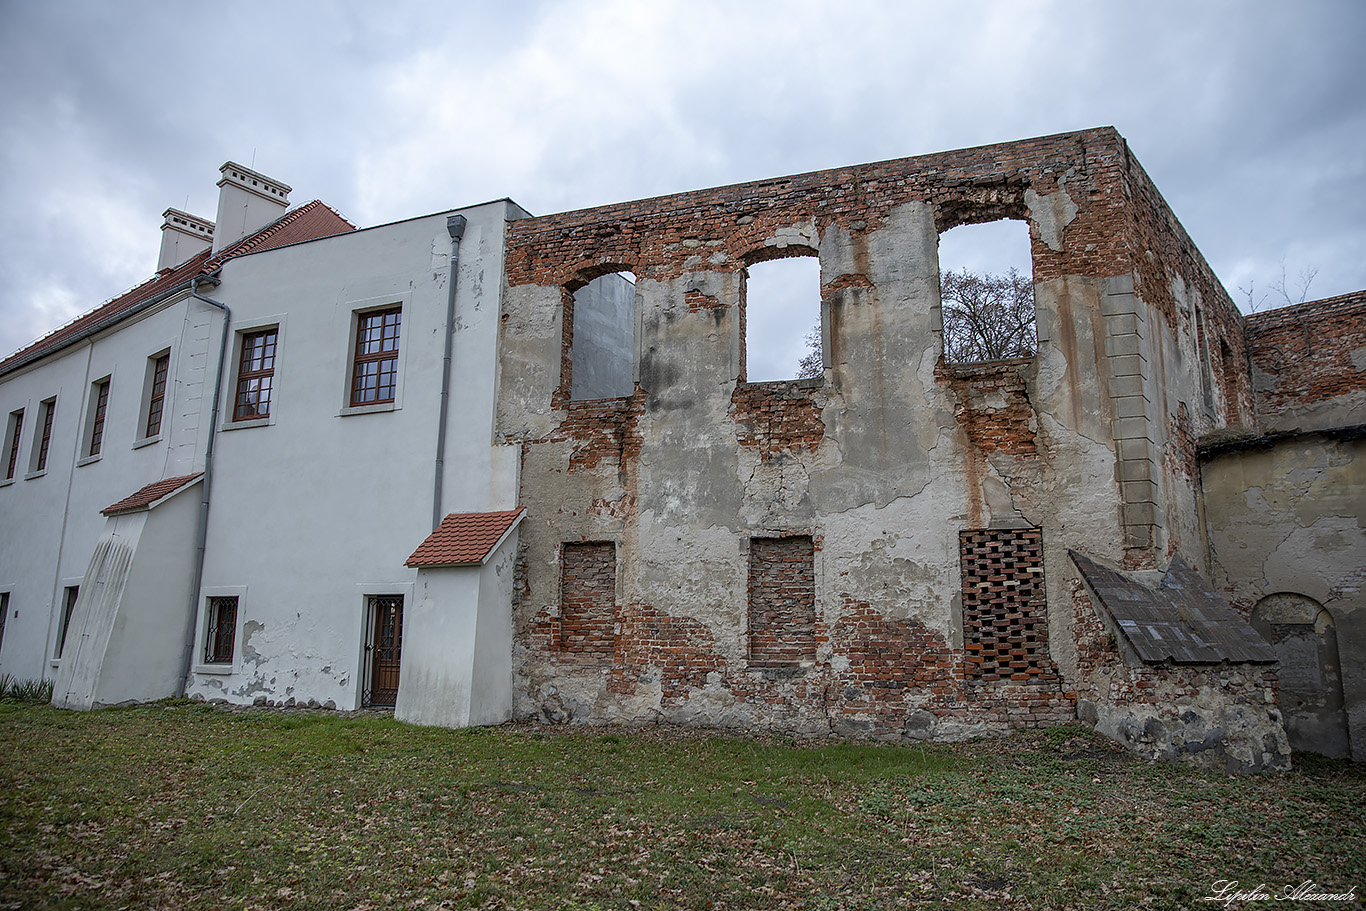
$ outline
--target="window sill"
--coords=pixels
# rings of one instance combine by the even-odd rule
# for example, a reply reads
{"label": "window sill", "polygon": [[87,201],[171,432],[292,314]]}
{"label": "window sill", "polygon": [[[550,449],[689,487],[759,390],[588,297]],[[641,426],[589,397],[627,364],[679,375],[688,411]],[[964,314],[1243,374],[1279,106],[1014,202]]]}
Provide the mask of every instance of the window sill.
{"label": "window sill", "polygon": [[395,402],[387,402],[374,404],[355,406],[346,406],[340,409],[337,414],[339,416],[348,416],[373,413],[388,412],[399,410],[399,405]]}
{"label": "window sill", "polygon": [[102,454],[96,454],[91,456],[83,457],[77,461],[76,466],[80,467],[91,464],[102,459]]}
{"label": "window sill", "polygon": [[799,665],[773,665],[751,664],[746,667],[747,672],[761,675],[766,679],[777,679],[802,676],[806,675],[809,671],[814,670],[814,662],[804,662]]}
{"label": "window sill", "polygon": [[134,442],[132,446],[134,450],[148,446],[157,443],[161,441],[161,433],[154,436],[140,439]]}
{"label": "window sill", "polygon": [[216,664],[199,664],[194,667],[194,674],[219,675],[230,675],[234,673],[234,666],[230,663]]}
{"label": "window sill", "polygon": [[13,478],[6,479],[0,480],[0,487],[4,487],[9,486],[13,484],[15,479]]}
{"label": "window sill", "polygon": [[234,421],[230,420],[222,423],[219,429],[222,432],[255,428],[273,426],[275,422],[273,414],[261,417]]}
{"label": "window sill", "polygon": [[39,478],[43,476],[47,473],[47,469],[45,467],[44,469],[27,473],[23,476],[25,480],[31,480]]}

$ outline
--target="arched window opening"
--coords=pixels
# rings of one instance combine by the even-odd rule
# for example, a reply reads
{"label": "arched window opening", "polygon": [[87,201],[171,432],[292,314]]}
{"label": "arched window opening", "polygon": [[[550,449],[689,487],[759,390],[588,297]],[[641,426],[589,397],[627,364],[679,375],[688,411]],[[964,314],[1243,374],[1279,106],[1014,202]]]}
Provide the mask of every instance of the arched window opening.
{"label": "arched window opening", "polygon": [[756,382],[818,377],[822,375],[820,272],[819,260],[813,255],[803,254],[785,258],[765,261],[749,265],[745,289],[744,330],[746,380]]}
{"label": "arched window opening", "polygon": [[962,364],[1033,356],[1038,348],[1030,241],[1027,223],[1011,219],[956,227],[939,235],[940,288],[944,362]]}
{"label": "arched window opening", "polygon": [[635,304],[635,275],[627,270],[599,276],[578,289],[573,296],[572,333],[570,340],[570,399],[577,400],[631,396],[634,390]]}

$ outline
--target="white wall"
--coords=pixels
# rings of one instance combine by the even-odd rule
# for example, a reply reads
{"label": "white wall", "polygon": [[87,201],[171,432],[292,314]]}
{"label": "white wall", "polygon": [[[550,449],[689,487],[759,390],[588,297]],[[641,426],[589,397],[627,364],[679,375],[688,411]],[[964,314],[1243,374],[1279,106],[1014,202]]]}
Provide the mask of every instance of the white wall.
{"label": "white wall", "polygon": [[[363,686],[366,595],[405,594],[405,613],[412,617],[415,572],[402,563],[432,529],[433,490],[450,253],[447,212],[231,260],[224,268],[223,282],[213,295],[233,308],[234,364],[239,332],[279,325],[271,418],[248,426],[232,424],[233,370],[225,378],[212,484],[210,521],[196,642],[202,650],[204,593],[245,586],[239,605],[236,653],[230,673],[195,673],[189,693],[233,702],[307,700],[349,709],[360,705]],[[461,211],[469,220],[461,246],[442,513],[504,509],[515,506],[517,450],[492,448],[504,220],[508,204],[499,202]],[[401,304],[398,389],[392,406],[349,407],[352,334],[356,310]]]}
{"label": "white wall", "polygon": [[[184,299],[155,308],[112,330],[0,378],[0,421],[21,406],[25,411],[19,466],[12,482],[0,481],[0,591],[10,590],[9,612],[0,649],[0,671],[26,680],[54,676],[58,664],[51,659],[62,608],[63,588],[83,577],[105,520],[99,511],[155,480],[200,470],[208,425],[198,419],[206,363],[217,358],[220,315],[212,306]],[[148,357],[169,348],[171,360],[161,434],[149,441],[142,440],[141,422]],[[111,381],[102,450],[97,458],[86,458],[86,425],[91,383],[108,375]],[[55,395],[57,402],[46,473],[28,477],[29,457],[39,426],[40,402]]]}

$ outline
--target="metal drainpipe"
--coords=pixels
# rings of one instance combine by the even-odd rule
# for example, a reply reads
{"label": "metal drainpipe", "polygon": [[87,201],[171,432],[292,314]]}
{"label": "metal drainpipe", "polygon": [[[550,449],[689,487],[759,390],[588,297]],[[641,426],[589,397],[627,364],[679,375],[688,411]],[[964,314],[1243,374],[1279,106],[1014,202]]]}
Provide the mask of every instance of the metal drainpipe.
{"label": "metal drainpipe", "polygon": [[457,214],[448,216],[447,227],[451,241],[450,272],[445,330],[445,335],[437,445],[435,467],[432,526],[434,530],[443,519],[442,505],[444,458],[448,419],[448,403],[451,374],[456,292],[460,243],[466,228],[467,221],[465,217]]}
{"label": "metal drainpipe", "polygon": [[177,696],[184,696],[192,672],[198,609],[199,591],[202,581],[205,560],[214,448],[220,404],[223,373],[226,357],[231,318],[231,312],[227,305],[202,295],[195,290],[199,278],[190,279],[189,287],[190,297],[223,310],[224,318],[212,401],[208,440],[206,444],[203,476],[201,484],[201,502],[196,541],[195,571],[190,596],[190,608],[182,663],[184,670],[178,687]]}

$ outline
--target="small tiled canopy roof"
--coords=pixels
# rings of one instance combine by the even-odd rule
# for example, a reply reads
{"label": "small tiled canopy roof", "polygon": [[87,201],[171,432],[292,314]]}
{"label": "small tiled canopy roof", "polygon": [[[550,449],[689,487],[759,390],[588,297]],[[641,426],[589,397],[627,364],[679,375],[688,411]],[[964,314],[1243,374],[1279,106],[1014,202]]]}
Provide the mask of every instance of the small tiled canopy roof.
{"label": "small tiled canopy roof", "polygon": [[1176,554],[1156,589],[1143,583],[1134,575],[1114,568],[1070,549],[1069,554],[1099,606],[1112,618],[1124,640],[1145,664],[1203,665],[1227,663],[1269,664],[1277,661],[1276,651],[1239,615],[1232,610],[1195,569]]}
{"label": "small tiled canopy roof", "polygon": [[148,484],[136,492],[101,511],[103,515],[114,516],[149,509],[167,497],[201,478],[202,471],[190,475],[168,478]]}
{"label": "small tiled canopy roof", "polygon": [[478,565],[486,561],[503,539],[526,513],[524,509],[505,511],[447,515],[439,525],[404,563],[408,567],[420,567]]}

